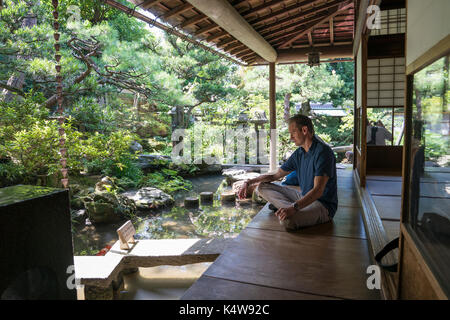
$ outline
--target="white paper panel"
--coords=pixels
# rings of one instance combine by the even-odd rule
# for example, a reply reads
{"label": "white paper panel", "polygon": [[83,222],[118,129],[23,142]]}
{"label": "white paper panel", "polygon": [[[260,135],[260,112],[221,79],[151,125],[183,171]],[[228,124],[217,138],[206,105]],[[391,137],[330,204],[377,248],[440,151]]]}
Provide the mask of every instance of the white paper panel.
{"label": "white paper panel", "polygon": [[390,74],[394,73],[394,67],[390,66],[388,67],[384,66],[386,67],[380,67],[380,73],[383,74]]}
{"label": "white paper panel", "polygon": [[395,98],[404,98],[404,90],[395,90],[394,95]]}
{"label": "white paper panel", "polygon": [[367,62],[367,66],[370,67],[379,66],[379,59],[368,59]]}
{"label": "white paper panel", "polygon": [[380,75],[380,81],[383,82],[388,82],[388,81],[392,82],[394,78],[394,76],[392,75]]}
{"label": "white paper panel", "polygon": [[395,85],[395,89],[400,89],[404,90],[405,88],[405,82],[396,82]]}
{"label": "white paper panel", "polygon": [[393,104],[393,100],[392,98],[390,99],[380,99],[379,105],[382,106],[392,106]]}
{"label": "white paper panel", "polygon": [[368,91],[367,96],[369,99],[374,98],[378,98],[378,91]]}
{"label": "white paper panel", "polygon": [[394,88],[394,84],[391,82],[387,82],[389,83],[380,83],[380,90],[393,90]]}
{"label": "white paper panel", "polygon": [[379,95],[381,99],[382,98],[393,98],[394,92],[392,91],[380,91]]}
{"label": "white paper panel", "polygon": [[367,87],[369,91],[370,90],[378,90],[379,88],[379,84],[377,83],[368,83]]}
{"label": "white paper panel", "polygon": [[405,67],[403,66],[396,66],[395,69],[395,73],[398,74],[404,74],[405,72]]}
{"label": "white paper panel", "polygon": [[403,57],[398,57],[396,58],[395,59],[395,64],[398,65],[405,65],[405,58]]}
{"label": "white paper panel", "polygon": [[379,68],[377,67],[368,67],[367,69],[367,73],[368,75],[372,75],[376,74],[376,76],[379,72]]}
{"label": "white paper panel", "polygon": [[373,82],[378,83],[378,80],[379,76],[377,75],[369,75],[367,76],[367,80],[369,83]]}
{"label": "white paper panel", "polygon": [[368,106],[378,106],[378,99],[368,99]]}
{"label": "white paper panel", "polygon": [[395,62],[394,58],[388,58],[384,59],[380,59],[380,66],[390,66],[394,65],[394,60]]}
{"label": "white paper panel", "polygon": [[404,98],[396,98],[394,101],[394,106],[404,106]]}

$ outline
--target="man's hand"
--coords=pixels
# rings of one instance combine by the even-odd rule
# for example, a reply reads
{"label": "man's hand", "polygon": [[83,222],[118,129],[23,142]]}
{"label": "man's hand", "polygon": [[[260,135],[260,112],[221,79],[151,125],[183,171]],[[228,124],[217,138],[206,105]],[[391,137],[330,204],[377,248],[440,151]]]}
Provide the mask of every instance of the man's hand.
{"label": "man's hand", "polygon": [[296,209],[292,207],[288,207],[290,208],[281,208],[276,211],[275,215],[282,221],[286,219],[291,217],[292,216],[296,213]]}
{"label": "man's hand", "polygon": [[238,197],[240,200],[245,199],[246,199],[247,195],[247,190],[249,183],[248,185],[248,181],[245,181],[242,185],[238,193]]}

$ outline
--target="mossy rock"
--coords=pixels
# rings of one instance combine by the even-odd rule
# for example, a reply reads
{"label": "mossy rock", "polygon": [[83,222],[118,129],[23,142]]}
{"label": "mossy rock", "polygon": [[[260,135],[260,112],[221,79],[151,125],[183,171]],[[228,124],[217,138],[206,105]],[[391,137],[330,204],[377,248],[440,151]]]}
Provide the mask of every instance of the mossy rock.
{"label": "mossy rock", "polygon": [[117,214],[113,205],[109,203],[89,202],[85,204],[90,221],[96,223],[108,223],[117,222],[122,219],[121,215]]}

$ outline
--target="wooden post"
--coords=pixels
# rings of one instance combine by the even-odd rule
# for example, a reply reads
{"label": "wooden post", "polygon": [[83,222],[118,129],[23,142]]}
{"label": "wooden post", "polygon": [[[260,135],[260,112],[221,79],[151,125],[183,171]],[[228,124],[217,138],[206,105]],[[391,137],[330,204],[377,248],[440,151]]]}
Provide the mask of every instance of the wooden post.
{"label": "wooden post", "polygon": [[276,124],[276,115],[275,80],[276,71],[275,70],[275,63],[271,62],[269,65],[269,94],[270,128],[271,129],[270,134],[270,164],[269,171],[272,172],[277,169],[277,156],[276,145],[277,141]]}
{"label": "wooden post", "polygon": [[358,110],[357,105],[357,94],[358,90],[357,85],[357,59],[355,56],[354,63],[354,126],[353,131],[354,129],[353,136],[353,170],[357,170],[357,141],[358,137],[357,136],[359,133]]}
{"label": "wooden post", "polygon": [[361,82],[361,105],[362,111],[361,122],[361,152],[360,175],[360,186],[365,188],[366,178],[367,149],[367,140],[366,136],[367,128],[366,121],[367,123],[367,66],[368,50],[367,45],[368,39],[368,35],[362,35],[361,42],[361,67],[362,71]]}

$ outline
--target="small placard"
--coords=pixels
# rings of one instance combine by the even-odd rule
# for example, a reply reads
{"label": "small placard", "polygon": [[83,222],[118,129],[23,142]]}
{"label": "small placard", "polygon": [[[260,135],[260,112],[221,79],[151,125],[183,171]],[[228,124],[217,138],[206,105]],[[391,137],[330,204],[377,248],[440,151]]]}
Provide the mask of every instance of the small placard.
{"label": "small placard", "polygon": [[119,235],[120,245],[120,249],[125,250],[125,249],[129,250],[130,248],[129,244],[127,243],[135,243],[134,237],[133,237],[136,233],[135,229],[133,225],[129,219],[127,222],[120,227],[117,231],[118,237]]}

